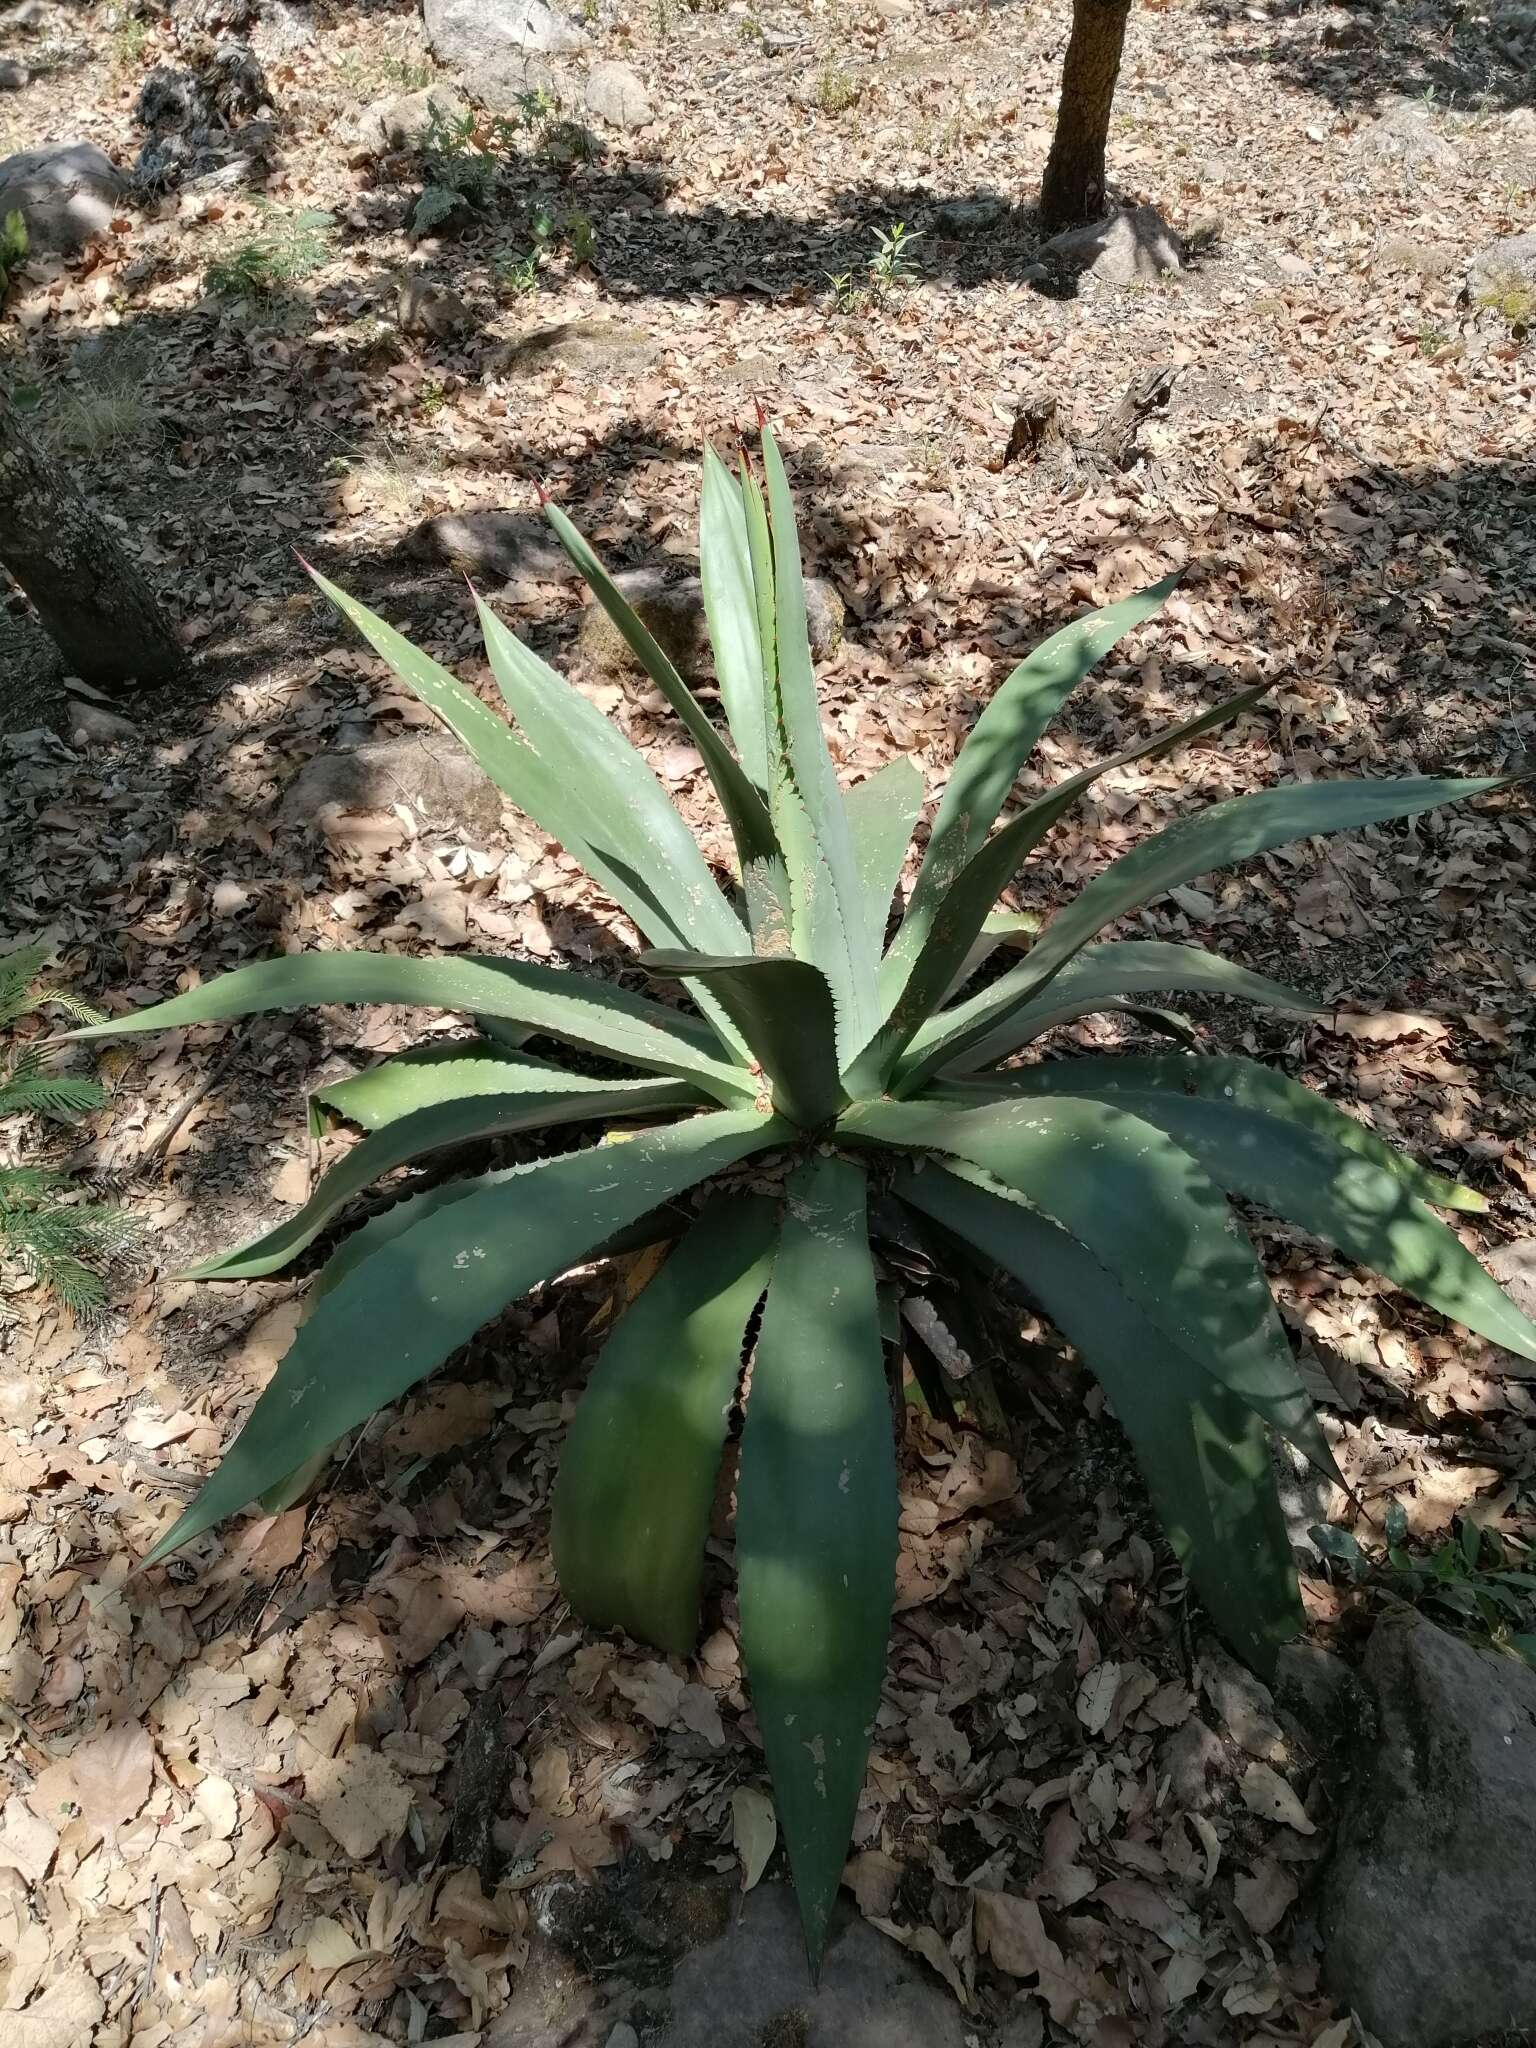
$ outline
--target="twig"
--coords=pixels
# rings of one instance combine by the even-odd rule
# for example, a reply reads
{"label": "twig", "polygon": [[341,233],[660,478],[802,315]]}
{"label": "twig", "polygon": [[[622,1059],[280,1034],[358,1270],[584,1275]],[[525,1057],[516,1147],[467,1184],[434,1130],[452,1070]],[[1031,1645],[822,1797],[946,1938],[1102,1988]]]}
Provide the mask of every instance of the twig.
{"label": "twig", "polygon": [[190,1115],[221,1081],[234,1065],[240,1049],[238,1044],[211,1065],[197,1084],[147,1142],[134,1163],[127,1171],[131,1174],[145,1173],[161,1159]]}
{"label": "twig", "polygon": [[130,2013],[135,2012],[150,1989],[159,1954],[161,1938],[160,1925],[160,1886],[158,1880],[153,1883],[150,1903],[148,1940],[145,1967],[128,2009]]}

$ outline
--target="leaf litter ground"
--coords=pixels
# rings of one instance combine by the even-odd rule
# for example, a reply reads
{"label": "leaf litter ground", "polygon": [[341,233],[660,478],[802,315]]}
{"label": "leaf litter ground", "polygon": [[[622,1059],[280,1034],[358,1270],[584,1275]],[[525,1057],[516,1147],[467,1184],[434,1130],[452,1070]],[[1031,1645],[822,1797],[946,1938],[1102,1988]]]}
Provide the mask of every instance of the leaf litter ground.
{"label": "leaf litter ground", "polygon": [[[1177,760],[1107,778],[1017,891],[1036,908],[1181,807],[1289,775],[1482,771],[1531,748],[1532,351],[1458,293],[1470,257],[1530,217],[1536,133],[1497,27],[1407,15],[1391,49],[1360,40],[1361,15],[1171,6],[1136,13],[1110,153],[1115,178],[1207,244],[1179,277],[1042,292],[1026,201],[1046,146],[1063,26],[1057,8],[914,10],[886,5],[773,16],[635,10],[597,33],[646,77],[658,122],[586,159],[519,158],[494,225],[413,257],[477,316],[462,342],[401,337],[392,324],[415,163],[351,164],[337,134],[364,100],[429,75],[407,16],[323,12],[315,40],[268,64],[280,115],[266,205],[331,213],[318,270],[263,303],[210,297],[206,267],[269,220],[242,191],[172,196],[76,267],[35,263],[13,294],[6,326],[42,418],[187,616],[193,687],[132,705],[130,735],[56,702],[23,618],[4,619],[6,937],[49,937],[83,995],[138,1002],[273,950],[338,944],[497,950],[612,967],[630,935],[540,835],[411,775],[377,795],[283,808],[296,773],[360,742],[415,735],[423,716],[309,597],[293,546],[483,683],[462,583],[397,546],[419,518],[493,508],[531,514],[542,478],[616,561],[689,565],[699,442],[730,442],[761,399],[791,451],[812,554],[850,610],[822,684],[835,753],[850,777],[909,752],[935,781],[1004,667],[1061,620],[1187,564],[1181,594],[1086,690],[1024,781],[1037,789],[1169,716],[1268,677],[1271,709]],[[291,1210],[341,1138],[305,1139],[300,1094],[441,1027],[408,1012],[327,1013],[113,1049],[111,1110],[69,1142],[145,1219],[145,1245],[102,1332],[84,1336],[26,1297],[0,1367],[0,2007],[29,2043],[516,2041],[539,1999],[576,2040],[656,2026],[678,1948],[719,1930],[742,1864],[764,1867],[761,1752],[740,1680],[723,1489],[708,1632],[688,1666],[580,1630],[547,1566],[548,1483],[614,1276],[581,1274],[516,1311],[359,1439],[313,1509],[237,1526],[164,1573],[130,1576],[270,1373],[299,1314],[293,1282],[193,1287],[165,1276]],[[916,1418],[904,1443],[900,1614],[849,1879],[859,1907],[949,1983],[980,2039],[1346,2045],[1352,2026],[1321,1990],[1308,1883],[1329,1840],[1338,1759],[1212,1646],[1160,1544],[1117,1432],[1045,1331],[1000,1305],[1001,1436]],[[1343,1005],[1328,1025],[1202,1017],[1207,1042],[1272,1058],[1491,1198],[1478,1249],[1533,1235],[1531,831],[1518,796],[1187,887],[1142,917],[1147,935],[1198,939]],[[1371,1543],[1392,1500],[1427,1545],[1463,1516],[1528,1537],[1536,1406],[1459,1334],[1267,1224],[1270,1265],[1364,1514],[1297,1479],[1295,1525],[1334,1517]],[[3,147],[80,133],[128,160],[141,72],[176,52],[89,12],[48,20],[38,79],[0,104]],[[1136,376],[1178,370],[1135,466],[1105,481],[1001,462],[1016,412],[1045,394],[1086,434]],[[695,754],[635,680],[587,652],[576,669],[723,854]],[[591,217],[594,261],[552,256],[531,299],[497,297],[495,261],[540,203]],[[839,315],[826,288],[898,217],[918,228],[913,281],[874,313]],[[572,586],[538,553],[506,563],[505,615],[562,658],[577,624]],[[1350,1649],[1367,1617],[1314,1557],[1304,1585],[1317,1641]],[[943,202],[1008,201],[979,233]]]}

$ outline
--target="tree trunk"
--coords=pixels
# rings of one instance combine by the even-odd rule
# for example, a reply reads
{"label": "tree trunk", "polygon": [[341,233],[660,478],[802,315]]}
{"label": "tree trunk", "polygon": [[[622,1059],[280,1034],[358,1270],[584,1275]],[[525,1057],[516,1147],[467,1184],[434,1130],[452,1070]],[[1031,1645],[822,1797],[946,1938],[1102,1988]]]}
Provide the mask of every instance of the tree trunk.
{"label": "tree trunk", "polygon": [[1130,0],[1073,0],[1073,22],[1065,60],[1055,133],[1042,181],[1039,208],[1040,226],[1049,233],[1101,217],[1105,207],[1105,152],[1114,91],[1120,67]]}
{"label": "tree trunk", "polygon": [[6,394],[0,389],[0,562],[33,603],[44,628],[62,654],[66,672],[108,689],[162,680],[182,668],[185,656],[156,597],[109,528],[68,474],[28,433]]}

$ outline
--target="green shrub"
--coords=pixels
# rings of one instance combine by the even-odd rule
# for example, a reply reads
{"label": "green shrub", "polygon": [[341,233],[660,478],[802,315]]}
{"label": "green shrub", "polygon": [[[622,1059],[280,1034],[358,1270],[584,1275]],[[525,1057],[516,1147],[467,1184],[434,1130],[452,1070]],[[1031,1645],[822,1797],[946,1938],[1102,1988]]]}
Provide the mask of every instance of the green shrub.
{"label": "green shrub", "polygon": [[[564,1590],[578,1614],[684,1656],[694,1642],[716,1470],[750,1346],[735,1542],[743,1650],[813,1959],[824,1945],[879,1700],[893,1587],[898,1512],[877,1219],[890,1214],[972,1289],[994,1268],[1014,1277],[1104,1383],[1178,1558],[1226,1639],[1261,1670],[1302,1619],[1269,1445],[1273,1429],[1334,1470],[1257,1258],[1226,1200],[1232,1194],[1282,1213],[1523,1358],[1536,1359],[1536,1333],[1429,1205],[1480,1209],[1480,1198],[1409,1161],[1316,1093],[1244,1059],[1200,1055],[1038,1058],[1040,1038],[1062,1021],[1189,989],[1310,1013],[1308,997],[1193,946],[1098,935],[1173,888],[1292,840],[1402,818],[1503,787],[1500,779],[1316,780],[1214,804],[1123,852],[1047,923],[1013,966],[967,993],[982,961],[1029,930],[992,907],[1048,832],[1106,768],[1160,754],[1249,710],[1254,688],[1061,783],[995,828],[1027,757],[1070,690],[1125,631],[1153,617],[1175,579],[1063,628],[1000,684],[953,767],[895,936],[887,928],[923,791],[906,759],[841,792],[820,724],[792,502],[776,445],[764,436],[765,486],[705,455],[699,554],[728,744],[562,512],[548,515],[567,552],[700,751],[734,840],[739,884],[724,889],[658,782],[625,737],[479,603],[487,654],[513,726],[342,590],[315,579],[345,618],[463,742],[508,798],[580,860],[654,947],[631,966],[692,998],[686,1010],[582,974],[512,959],[317,952],[254,965],[82,1035],[100,1037],[335,1002],[436,1005],[480,1019],[479,1039],[393,1059],[318,1096],[367,1132],[293,1216],[197,1273],[247,1279],[282,1269],[378,1176],[439,1147],[561,1125],[640,1121],[640,1132],[413,1193],[342,1240],[314,1283],[312,1311],[218,1470],[150,1554],[157,1561],[252,1500],[294,1498],[302,1467],[423,1378],[522,1293],[616,1246],[676,1236],[676,1248],[608,1337],[571,1430],[555,1493],[554,1548]],[[631,1070],[616,1080],[516,1048],[532,1033]]]}
{"label": "green shrub", "polygon": [[235,244],[208,266],[205,279],[208,290],[222,297],[260,297],[304,280],[324,265],[330,253],[329,233],[335,226],[335,216],[322,210],[306,209],[292,214],[266,204],[259,207],[265,224],[262,231]]}
{"label": "green shrub", "polygon": [[[43,1288],[80,1319],[89,1321],[104,1305],[105,1284],[100,1270],[123,1244],[128,1230],[121,1212],[108,1205],[78,1199],[79,1187],[67,1172],[50,1165],[12,1160],[0,1165],[0,1315],[9,1283],[23,1275]],[[0,1125],[7,1127],[7,1150],[15,1155],[16,1123],[40,1118],[66,1121],[103,1105],[106,1093],[95,1080],[56,1073],[43,1049],[28,1047],[0,1058]],[[97,1014],[61,991],[35,986],[47,955],[40,945],[0,955],[0,1032],[8,1032],[24,1016],[51,1002],[82,1021],[95,1021]]]}

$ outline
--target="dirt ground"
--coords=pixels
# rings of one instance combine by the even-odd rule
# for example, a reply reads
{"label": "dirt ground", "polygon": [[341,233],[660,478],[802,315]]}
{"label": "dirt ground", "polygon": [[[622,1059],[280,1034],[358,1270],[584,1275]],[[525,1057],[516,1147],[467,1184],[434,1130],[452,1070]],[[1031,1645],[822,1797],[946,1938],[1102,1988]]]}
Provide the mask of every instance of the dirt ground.
{"label": "dirt ground", "polygon": [[[317,6],[310,38],[266,60],[277,115],[264,184],[133,204],[84,261],[31,263],[0,322],[6,372],[176,610],[193,660],[185,683],[123,703],[129,733],[80,720],[19,600],[0,610],[0,940],[47,939],[75,992],[118,1010],[275,951],[337,945],[501,951],[619,970],[626,926],[528,823],[399,804],[298,816],[282,795],[308,761],[426,720],[310,591],[297,551],[478,683],[487,681],[460,575],[400,545],[424,517],[561,500],[614,564],[691,564],[700,444],[731,445],[763,406],[786,448],[811,557],[849,613],[821,679],[833,751],[850,777],[910,753],[936,787],[973,716],[1024,648],[1073,615],[1183,567],[1180,593],[1083,688],[1023,780],[1036,790],[1170,717],[1269,679],[1264,708],[1179,757],[1105,778],[1016,890],[1038,908],[1180,808],[1289,776],[1503,771],[1536,747],[1536,355],[1520,323],[1462,289],[1475,254],[1533,221],[1536,124],[1523,14],[1176,4],[1135,9],[1109,153],[1118,192],[1159,206],[1195,249],[1181,273],[1122,287],[1042,273],[1030,204],[1050,136],[1065,5],[784,5],[771,14],[597,2],[595,52],[633,64],[655,105],[647,128],[520,135],[484,224],[411,250],[402,228],[423,172],[410,152],[356,163],[342,136],[364,103],[436,76],[408,9]],[[740,1882],[732,1796],[765,1780],[739,1664],[722,1523],[706,1639],[688,1666],[580,1629],[547,1563],[547,1488],[613,1275],[582,1273],[513,1312],[360,1439],[311,1508],[230,1528],[166,1570],[130,1575],[229,1437],[296,1324],[298,1283],[189,1284],[178,1269],[277,1220],[345,1138],[307,1136],[305,1091],[449,1024],[407,1012],[328,1012],[112,1046],[98,1063],[113,1100],[73,1153],[142,1218],[143,1244],[100,1331],[83,1333],[28,1296],[0,1342],[0,2013],[36,2044],[576,2043],[663,2025],[669,1967]],[[858,1904],[951,1986],[979,2040],[1346,2046],[1351,2023],[1323,1989],[1309,1882],[1329,1840],[1339,1761],[1289,1728],[1278,1810],[1242,1737],[1255,1703],[1207,1640],[1100,1397],[1016,1309],[998,1344],[1006,1442],[915,1416],[904,1456],[900,1614],[851,1875]],[[1202,1014],[1207,1041],[1269,1058],[1489,1197],[1466,1240],[1484,1253],[1536,1233],[1533,827],[1518,787],[1473,808],[1278,853],[1153,906],[1140,930],[1203,942],[1339,1006],[1329,1023]],[[1530,1540],[1536,1400],[1462,1333],[1261,1219],[1256,1225],[1364,1518],[1334,1489],[1297,1505],[1373,1541],[1391,1500],[1428,1547],[1464,1516]],[[51,1],[16,50],[37,76],[0,100],[0,152],[84,137],[129,165],[142,78],[178,55],[166,21]],[[1087,434],[1137,376],[1178,373],[1131,466],[1108,475],[1002,459],[1020,407],[1048,396]],[[635,680],[576,649],[573,674],[647,752],[709,844],[724,851],[697,757]],[[1057,1972],[1050,1997],[978,1951],[976,1900],[1000,1893],[1044,1903]],[[536,558],[506,582],[501,611],[553,660],[573,658],[579,596]],[[314,266],[265,294],[218,292],[208,271],[316,212]],[[398,280],[408,268],[463,295],[473,331],[448,343],[398,331]],[[1351,1652],[1373,1609],[1312,1557],[1304,1589],[1317,1640]],[[838,308],[895,222],[917,231],[906,277],[877,305]],[[556,226],[533,291],[506,282],[542,211]],[[529,1985],[560,1991],[534,2032]]]}

